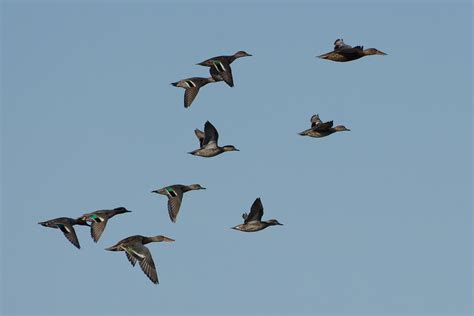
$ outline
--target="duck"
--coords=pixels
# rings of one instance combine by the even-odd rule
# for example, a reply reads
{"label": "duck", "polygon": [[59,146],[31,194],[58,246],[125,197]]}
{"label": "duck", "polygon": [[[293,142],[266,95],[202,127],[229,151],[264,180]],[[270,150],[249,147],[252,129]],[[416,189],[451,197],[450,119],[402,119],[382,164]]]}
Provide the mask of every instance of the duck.
{"label": "duck", "polygon": [[232,72],[230,65],[232,62],[239,58],[244,57],[253,56],[245,51],[239,51],[234,54],[227,56],[218,56],[210,58],[202,62],[197,64],[203,66],[210,67],[210,73],[213,78],[217,81],[224,81],[229,87],[234,87]]}
{"label": "duck", "polygon": [[209,83],[213,83],[217,81],[211,77],[207,78],[199,77],[189,78],[180,80],[170,84],[176,87],[185,88],[184,101],[184,107],[189,108],[196,97],[201,87],[205,86]]}
{"label": "duck", "polygon": [[320,119],[318,114],[316,114],[311,117],[311,128],[306,130],[299,133],[299,135],[304,136],[308,136],[318,138],[325,137],[332,134],[336,132],[349,131],[351,130],[347,128],[343,125],[340,125],[333,127],[333,121],[323,122]]}
{"label": "duck", "polygon": [[231,145],[226,145],[222,147],[218,146],[218,139],[219,135],[216,128],[207,120],[204,126],[204,132],[198,129],[195,129],[195,134],[198,139],[200,144],[200,148],[193,151],[189,152],[189,154],[193,155],[207,158],[216,156],[224,152],[233,151],[240,151],[235,146]]}
{"label": "duck", "polygon": [[200,190],[207,189],[198,184],[185,185],[179,184],[175,184],[162,188],[150,192],[164,195],[168,197],[168,210],[169,216],[172,222],[176,224],[177,217],[182,201],[184,193],[193,190]]}
{"label": "duck", "polygon": [[344,43],[343,39],[337,39],[334,44],[334,50],[328,53],[316,57],[323,59],[339,62],[346,62],[356,60],[365,56],[374,55],[387,55],[387,54],[375,48],[364,49],[363,46],[357,46],[353,47]]}
{"label": "duck", "polygon": [[61,217],[37,223],[45,227],[60,229],[64,235],[76,248],[81,249],[80,244],[73,226],[75,225],[90,226],[88,223],[80,218],[76,219],[71,218],[67,217]]}
{"label": "duck", "polygon": [[135,235],[127,237],[121,240],[113,246],[107,248],[104,250],[113,251],[124,251],[129,261],[134,267],[137,261],[138,261],[141,268],[145,275],[155,284],[159,283],[155,265],[151,254],[149,249],[143,245],[153,242],[174,242],[175,240],[162,235],[147,237],[140,235]]}
{"label": "duck", "polygon": [[126,213],[131,212],[124,207],[120,207],[109,210],[99,210],[89,213],[83,215],[79,218],[84,221],[91,222],[91,236],[94,242],[98,242],[104,230],[109,219],[117,215]]}
{"label": "duck", "polygon": [[263,211],[263,207],[260,196],[254,201],[252,205],[249,213],[243,213],[244,224],[240,224],[236,226],[232,227],[232,229],[245,232],[254,232],[262,230],[270,226],[280,225],[284,225],[280,223],[275,219],[271,219],[266,221],[262,221]]}

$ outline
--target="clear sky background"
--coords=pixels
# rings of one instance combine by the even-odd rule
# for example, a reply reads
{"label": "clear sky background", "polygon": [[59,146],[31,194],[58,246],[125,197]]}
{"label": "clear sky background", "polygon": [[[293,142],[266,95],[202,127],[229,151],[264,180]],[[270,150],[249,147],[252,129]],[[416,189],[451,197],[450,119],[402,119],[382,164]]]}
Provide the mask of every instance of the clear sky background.
{"label": "clear sky background", "polygon": [[[84,1],[3,1],[2,6],[2,127],[1,310],[4,315],[384,315],[472,315],[472,2],[405,2],[401,4],[359,1],[343,2],[218,2]],[[189,110],[183,107],[183,90],[169,85],[172,81],[195,76],[208,76],[208,69],[195,64],[215,55],[232,54],[240,49],[255,55],[233,63],[234,89],[222,83],[204,86]],[[98,245],[93,243],[87,227],[75,227],[83,249],[77,250],[58,231],[41,227],[37,222],[61,216],[75,217],[89,211],[124,206],[134,212],[111,219]],[[149,244],[161,281],[157,287],[137,267],[132,268],[124,254],[103,251],[119,240],[133,234],[170,236],[177,242]],[[220,145],[231,144],[242,150],[207,159],[185,154],[199,146],[193,130],[201,127],[209,119],[220,132]],[[350,63],[336,63],[314,58],[331,50],[336,38],[343,38],[347,44],[378,48],[389,55],[364,58]],[[257,197],[262,197],[266,219],[275,218],[285,225],[250,234],[230,230]],[[176,225],[169,221],[165,197],[149,191],[174,183],[199,183],[208,189],[186,193]],[[298,136],[316,112],[323,119],[346,125],[351,131],[319,139]]]}

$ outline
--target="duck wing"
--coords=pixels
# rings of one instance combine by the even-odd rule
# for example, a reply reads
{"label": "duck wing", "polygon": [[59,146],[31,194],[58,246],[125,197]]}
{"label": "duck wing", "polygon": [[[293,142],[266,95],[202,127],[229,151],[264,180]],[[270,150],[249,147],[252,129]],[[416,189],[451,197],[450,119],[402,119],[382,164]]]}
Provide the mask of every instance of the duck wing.
{"label": "duck wing", "polygon": [[193,101],[196,97],[199,91],[200,87],[196,85],[197,86],[193,87],[186,88],[184,95],[184,107],[186,108],[190,107]]}
{"label": "duck wing", "polygon": [[126,256],[128,260],[132,265],[132,266],[136,266],[135,265],[137,261],[137,259],[131,255],[130,256],[129,252],[125,251],[126,255]]}
{"label": "duck wing", "polygon": [[358,58],[362,56],[361,55],[363,51],[362,46],[358,46],[354,47],[349,46],[347,47],[342,47],[339,49],[333,52],[333,54],[336,54],[345,58],[348,60],[353,60]]}
{"label": "duck wing", "polygon": [[343,39],[337,39],[334,44],[334,51],[336,51],[344,48],[348,49],[346,48],[351,48],[353,47],[344,43]]}
{"label": "duck wing", "polygon": [[61,231],[62,231],[64,235],[73,245],[79,249],[80,249],[80,246],[75,230],[71,224],[63,223],[57,224],[57,226]]}
{"label": "duck wing", "polygon": [[246,224],[253,221],[261,221],[263,214],[263,206],[260,198],[257,198],[252,205],[249,214],[245,217],[244,222],[244,224]]}
{"label": "duck wing", "polygon": [[202,149],[204,140],[205,134],[201,130],[197,129],[194,130],[195,134],[199,140],[200,146]]}
{"label": "duck wing", "polygon": [[316,114],[312,116],[310,122],[311,120],[311,127],[313,127],[322,123],[322,121],[320,119],[318,114]]}
{"label": "duck wing", "polygon": [[320,132],[329,130],[331,129],[333,125],[333,121],[327,121],[329,122],[321,123],[311,127],[312,130]]}
{"label": "duck wing", "polygon": [[105,229],[108,219],[109,218],[102,218],[97,216],[97,221],[95,218],[92,222],[91,227],[91,236],[94,241],[94,242],[98,242],[102,234]]}
{"label": "duck wing", "polygon": [[222,81],[222,80],[227,83],[230,87],[233,87],[234,85],[231,67],[228,61],[224,59],[220,59],[222,60],[214,60],[212,65],[210,69],[210,73],[213,78],[217,81]]}
{"label": "duck wing", "polygon": [[155,265],[151,253],[147,247],[140,243],[135,243],[127,247],[127,254],[131,256],[135,262],[138,261],[140,266],[142,270],[145,274],[154,284],[158,284],[158,278]]}
{"label": "duck wing", "polygon": [[167,188],[168,204],[168,208],[169,216],[172,222],[175,223],[179,211],[183,196],[183,193],[181,189],[177,187],[169,187],[171,188]]}
{"label": "duck wing", "polygon": [[204,139],[202,143],[202,147],[214,148],[218,146],[217,145],[219,135],[216,128],[208,121],[205,123],[204,130]]}

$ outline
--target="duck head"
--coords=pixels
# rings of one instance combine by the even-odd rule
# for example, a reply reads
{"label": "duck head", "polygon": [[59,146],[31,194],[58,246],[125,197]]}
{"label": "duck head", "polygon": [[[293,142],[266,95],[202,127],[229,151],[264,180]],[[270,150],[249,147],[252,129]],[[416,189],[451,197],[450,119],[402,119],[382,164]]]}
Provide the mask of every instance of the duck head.
{"label": "duck head", "polygon": [[227,146],[223,146],[223,150],[227,152],[228,151],[241,151],[234,146],[232,145],[225,145]]}
{"label": "duck head", "polygon": [[117,207],[119,208],[115,208],[114,211],[119,211],[117,212],[124,213],[130,212],[132,211],[128,210],[124,207]]}
{"label": "duck head", "polygon": [[267,221],[266,220],[267,224],[271,225],[269,226],[275,225],[279,225],[283,226],[284,225],[280,223],[275,219],[271,219]]}
{"label": "duck head", "polygon": [[387,55],[387,54],[375,48],[369,48],[364,50],[364,55]]}
{"label": "duck head", "polygon": [[335,131],[339,132],[344,131],[349,131],[351,130],[342,125],[339,125],[335,127],[335,129],[334,127]]}
{"label": "duck head", "polygon": [[233,58],[238,58],[243,57],[252,56],[252,55],[244,51],[240,51],[236,52],[233,56],[235,57]]}
{"label": "duck head", "polygon": [[207,189],[203,187],[199,184],[192,184],[188,186],[191,190],[198,190]]}

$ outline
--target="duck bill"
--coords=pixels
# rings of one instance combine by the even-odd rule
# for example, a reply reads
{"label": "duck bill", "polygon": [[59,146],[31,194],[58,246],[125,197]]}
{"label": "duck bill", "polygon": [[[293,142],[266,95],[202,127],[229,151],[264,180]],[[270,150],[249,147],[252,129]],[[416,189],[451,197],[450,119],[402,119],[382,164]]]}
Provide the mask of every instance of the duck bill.
{"label": "duck bill", "polygon": [[377,55],[387,55],[387,54],[381,51],[379,51],[378,50]]}
{"label": "duck bill", "polygon": [[163,235],[163,240],[161,241],[166,242],[174,242],[175,240],[171,238],[165,237]]}

